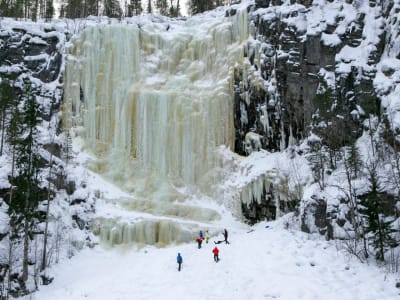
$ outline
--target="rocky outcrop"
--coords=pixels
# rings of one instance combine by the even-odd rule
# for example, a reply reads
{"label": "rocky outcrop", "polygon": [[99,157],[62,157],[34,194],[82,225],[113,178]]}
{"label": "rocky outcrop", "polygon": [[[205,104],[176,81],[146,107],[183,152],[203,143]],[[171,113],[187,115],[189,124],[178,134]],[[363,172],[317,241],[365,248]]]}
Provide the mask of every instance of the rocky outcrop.
{"label": "rocky outcrop", "polygon": [[[396,91],[400,76],[400,46],[398,41],[399,27],[398,13],[400,10],[398,1],[364,2],[334,0],[324,3],[308,1],[291,1],[284,4],[280,1],[256,0],[249,19],[251,38],[246,48],[247,60],[243,67],[237,69],[235,73],[235,151],[239,154],[244,155],[263,149],[273,152],[282,150],[303,141],[312,132],[321,138],[321,143],[332,149],[351,144],[363,133],[363,121],[371,115],[379,117],[384,115],[394,119],[397,113],[392,106],[388,115],[386,108],[391,99],[397,97]],[[301,229],[307,232],[318,232],[328,237],[343,237],[340,232],[350,229],[351,218],[348,214],[348,203],[344,200],[339,204],[332,205],[329,199],[317,198],[304,199],[301,209]],[[243,203],[243,212],[247,219],[253,220],[265,215],[267,194],[265,191],[264,202]],[[394,215],[395,200],[389,208]],[[392,123],[393,129],[398,129],[396,123]]]}
{"label": "rocky outcrop", "polygon": [[[38,108],[37,125],[38,134],[35,139],[38,149],[38,169],[41,182],[37,193],[41,208],[33,211],[35,221],[39,224],[31,239],[42,238],[44,233],[47,204],[52,208],[58,206],[51,214],[50,221],[58,222],[55,229],[50,225],[52,231],[48,236],[48,249],[54,246],[54,240],[58,239],[57,244],[63,239],[59,231],[74,228],[88,231],[89,217],[94,208],[94,200],[85,194],[76,192],[76,178],[70,179],[66,176],[66,164],[62,162],[65,142],[60,135],[61,131],[60,113],[63,84],[63,64],[64,48],[67,38],[66,30],[57,29],[50,24],[44,24],[7,20],[0,25],[0,100],[5,100],[0,103],[0,113],[6,112],[5,124],[6,128],[10,119],[7,115],[13,108],[10,101],[16,99],[21,106],[25,98],[27,85],[29,90],[28,96],[35,100]],[[10,189],[7,184],[11,177],[11,169],[0,165],[0,205],[1,223],[0,242],[8,242],[10,231],[7,225],[10,201]],[[10,275],[12,288],[8,293],[16,297],[32,292],[38,282],[27,285],[21,278],[22,254],[13,260],[13,269],[14,273]],[[0,282],[5,279],[4,275],[8,272],[8,261],[4,257],[0,262]],[[7,141],[3,141],[2,162],[12,160]],[[60,212],[68,207],[72,219],[65,218],[60,222]],[[30,273],[38,272],[30,269],[39,267],[35,261],[35,266],[29,265]],[[19,243],[17,235],[14,235],[15,244]],[[12,98],[8,93],[12,90]],[[36,244],[43,243],[36,240]],[[81,202],[77,202],[78,196]]]}
{"label": "rocky outcrop", "polygon": [[330,216],[327,210],[327,203],[326,199],[322,199],[314,198],[313,201],[309,201],[305,206],[302,210],[301,221],[300,227],[302,231],[309,233],[319,233],[326,236],[328,240],[333,238],[333,229]]}
{"label": "rocky outcrop", "polygon": [[23,73],[29,73],[34,77],[39,79],[44,83],[54,82],[60,75],[60,71],[62,63],[62,55],[60,47],[65,42],[60,39],[61,35],[53,28],[48,28],[41,32],[28,31],[24,28],[15,27],[8,31],[0,30],[0,50],[1,72],[4,77],[11,78],[17,76]]}
{"label": "rocky outcrop", "polygon": [[[333,1],[324,6],[306,1],[283,5],[269,1],[257,1],[250,17],[250,26],[253,39],[248,45],[248,65],[236,72],[235,81],[235,120],[236,138],[235,151],[243,155],[247,155],[245,139],[249,131],[260,136],[261,148],[272,151],[278,151],[308,136],[316,115],[332,119],[340,114],[353,129],[348,131],[352,137],[342,137],[349,142],[361,134],[359,127],[364,117],[371,113],[376,115],[380,114],[380,101],[374,88],[373,82],[376,74],[377,65],[381,59],[386,39],[384,24],[385,15],[373,5],[363,6],[342,1]],[[335,111],[327,114],[335,103]],[[374,30],[373,34],[368,34],[369,30]],[[376,14],[373,18],[367,14]],[[325,96],[327,103],[322,103]],[[328,96],[328,90],[333,92]]]}
{"label": "rocky outcrop", "polygon": [[37,99],[37,102],[41,104],[39,116],[43,119],[49,122],[54,112],[59,111],[62,91],[62,53],[66,38],[65,36],[49,25],[47,25],[41,30],[29,30],[29,24],[22,25],[15,22],[9,22],[10,27],[3,27],[0,31],[0,76],[3,82],[11,86],[18,96],[21,92],[22,82],[25,78],[29,78],[33,85],[32,92]]}

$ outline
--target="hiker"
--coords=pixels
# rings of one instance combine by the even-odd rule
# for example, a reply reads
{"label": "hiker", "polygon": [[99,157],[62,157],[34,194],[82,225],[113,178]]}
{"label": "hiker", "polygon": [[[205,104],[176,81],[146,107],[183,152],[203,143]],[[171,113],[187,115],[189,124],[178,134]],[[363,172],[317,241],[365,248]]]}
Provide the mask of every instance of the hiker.
{"label": "hiker", "polygon": [[178,253],[177,258],[178,267],[178,271],[182,270],[181,269],[181,266],[183,261],[182,257],[180,253]]}
{"label": "hiker", "polygon": [[209,232],[207,229],[205,232],[205,240],[208,245],[208,243],[210,237]]}
{"label": "hiker", "polygon": [[224,229],[224,234],[223,232],[224,238],[226,240],[224,240],[226,244],[229,244],[228,239],[228,233],[227,229]]}
{"label": "hiker", "polygon": [[205,238],[198,237],[196,240],[198,244],[198,249],[202,248],[201,247],[202,242],[204,239]]}
{"label": "hiker", "polygon": [[213,252],[214,256],[214,261],[217,262],[219,261],[219,256],[218,258],[219,252],[219,250],[216,245],[215,247],[212,252]]}

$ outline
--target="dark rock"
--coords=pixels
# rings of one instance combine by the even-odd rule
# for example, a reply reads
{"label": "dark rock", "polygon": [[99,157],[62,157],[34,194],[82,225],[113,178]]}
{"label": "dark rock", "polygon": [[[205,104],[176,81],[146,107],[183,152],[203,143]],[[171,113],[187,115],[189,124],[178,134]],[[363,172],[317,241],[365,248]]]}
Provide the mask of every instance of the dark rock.
{"label": "dark rock", "polygon": [[43,145],[43,148],[47,150],[50,153],[55,156],[59,158],[61,158],[61,147],[60,145],[55,143],[50,143],[52,144],[47,144]]}
{"label": "dark rock", "polygon": [[228,8],[225,12],[225,17],[228,17],[236,15],[237,11],[236,9],[232,8]]}
{"label": "dark rock", "polygon": [[75,221],[78,226],[79,229],[82,230],[85,228],[86,222],[77,215],[75,214],[76,215],[72,215],[72,219]]}
{"label": "dark rock", "polygon": [[68,181],[65,186],[65,189],[68,195],[72,195],[74,193],[76,189],[76,185],[75,181]]}
{"label": "dark rock", "polygon": [[51,277],[47,275],[43,274],[41,276],[40,274],[41,281],[43,285],[47,285],[51,284],[54,279],[54,277]]}
{"label": "dark rock", "polygon": [[256,7],[255,5],[256,9],[261,8],[265,8],[269,7],[271,0],[256,0],[255,3]]}
{"label": "dark rock", "polygon": [[[313,201],[309,202],[303,210],[301,218],[301,230],[307,233],[315,232],[314,229],[317,228],[319,233],[324,235],[327,234],[328,236],[328,224],[329,224],[327,216],[327,205],[326,200],[322,199],[316,199]],[[314,221],[313,224],[308,223],[310,220],[309,216],[311,216]],[[329,232],[329,235],[333,234]]]}
{"label": "dark rock", "polygon": [[86,202],[86,199],[80,199],[79,198],[71,200],[70,204],[71,206],[79,204]]}
{"label": "dark rock", "polygon": [[337,219],[336,222],[340,227],[343,227],[345,225],[346,221],[346,219]]}

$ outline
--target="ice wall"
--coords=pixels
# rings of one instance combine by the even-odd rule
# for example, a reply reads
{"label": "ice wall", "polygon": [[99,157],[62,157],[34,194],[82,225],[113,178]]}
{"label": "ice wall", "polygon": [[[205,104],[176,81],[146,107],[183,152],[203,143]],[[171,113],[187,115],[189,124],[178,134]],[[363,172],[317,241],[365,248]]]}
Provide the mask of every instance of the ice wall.
{"label": "ice wall", "polygon": [[[94,233],[100,236],[101,240],[107,245],[112,245],[129,244],[133,243],[139,246],[148,245],[164,246],[172,243],[179,243],[193,241],[193,228],[185,226],[177,222],[166,220],[145,220],[138,222],[129,222],[125,221],[121,222],[111,219],[97,219],[93,227]],[[198,231],[198,227],[194,228]]]}
{"label": "ice wall", "polygon": [[[64,124],[85,138],[85,151],[92,152],[96,158],[88,166],[93,170],[101,174],[133,195],[134,199],[129,207],[160,215],[169,214],[170,210],[183,209],[186,218],[192,218],[182,206],[176,206],[176,201],[181,202],[186,198],[181,191],[186,190],[212,195],[212,186],[219,182],[219,159],[216,148],[221,145],[233,148],[234,143],[233,112],[233,79],[234,67],[243,63],[244,49],[248,35],[247,30],[247,9],[238,9],[234,16],[224,17],[224,10],[185,20],[138,18],[135,23],[88,27],[72,41],[66,65],[64,100],[65,104]],[[215,212],[210,212],[208,216],[191,208],[193,216],[204,215],[204,220],[216,219]],[[184,213],[174,212],[179,218]]]}

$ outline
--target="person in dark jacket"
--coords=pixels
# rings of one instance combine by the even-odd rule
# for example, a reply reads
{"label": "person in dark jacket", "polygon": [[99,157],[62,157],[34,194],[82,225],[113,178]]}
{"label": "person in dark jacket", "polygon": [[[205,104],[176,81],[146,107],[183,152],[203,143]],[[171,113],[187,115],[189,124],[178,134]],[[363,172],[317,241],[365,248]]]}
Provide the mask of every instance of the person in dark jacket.
{"label": "person in dark jacket", "polygon": [[229,244],[228,239],[228,233],[227,229],[224,229],[224,234],[223,232],[224,238],[226,240],[224,240],[226,244]]}
{"label": "person in dark jacket", "polygon": [[182,257],[180,253],[178,253],[177,258],[178,267],[178,271],[182,270],[181,269],[181,266],[183,261]]}
{"label": "person in dark jacket", "polygon": [[213,252],[214,256],[214,261],[217,262],[219,261],[219,250],[216,245],[215,247],[212,252]]}

